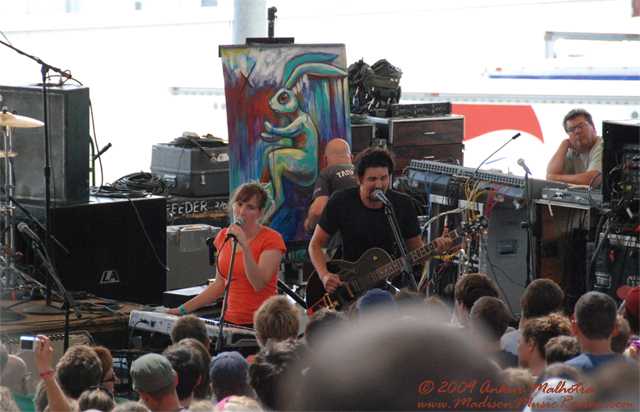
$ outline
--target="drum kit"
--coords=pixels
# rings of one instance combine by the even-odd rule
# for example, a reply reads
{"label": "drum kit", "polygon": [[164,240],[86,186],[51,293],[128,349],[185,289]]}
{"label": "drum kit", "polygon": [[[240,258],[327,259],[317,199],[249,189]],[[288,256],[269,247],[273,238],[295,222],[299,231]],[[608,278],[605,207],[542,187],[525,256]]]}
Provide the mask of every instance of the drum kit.
{"label": "drum kit", "polygon": [[12,142],[14,129],[21,128],[35,128],[44,126],[43,122],[30,118],[13,114],[3,110],[0,114],[0,127],[4,127],[4,150],[0,151],[0,162],[4,169],[4,195],[1,201],[3,206],[0,209],[0,213],[2,213],[2,238],[0,242],[1,251],[0,256],[0,270],[3,286],[9,288],[23,285],[23,279],[34,280],[16,268],[15,265],[23,256],[15,251],[16,223],[14,219],[15,209],[13,194],[15,186],[13,176],[12,163],[11,159],[17,157],[18,153],[12,151]]}

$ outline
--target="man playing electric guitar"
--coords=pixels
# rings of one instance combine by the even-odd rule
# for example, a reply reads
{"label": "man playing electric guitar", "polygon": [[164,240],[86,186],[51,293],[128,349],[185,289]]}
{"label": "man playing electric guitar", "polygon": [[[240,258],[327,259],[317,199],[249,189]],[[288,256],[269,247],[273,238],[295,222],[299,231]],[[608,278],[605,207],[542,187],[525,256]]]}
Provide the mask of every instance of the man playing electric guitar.
{"label": "man playing electric guitar", "polygon": [[[384,211],[383,203],[372,193],[381,189],[393,206],[401,232],[409,252],[424,246],[419,236],[421,231],[416,212],[410,197],[389,188],[391,175],[394,169],[393,155],[385,149],[369,148],[358,155],[355,161],[355,172],[359,186],[337,192],[330,197],[315,229],[309,248],[309,255],[319,277],[327,292],[331,293],[344,284],[338,275],[329,271],[322,249],[328,240],[339,229],[343,239],[343,260],[355,262],[367,251],[372,248],[381,248],[393,257],[400,257],[394,246],[395,240]],[[443,253],[451,247],[452,240],[444,236],[437,239],[435,253]]]}

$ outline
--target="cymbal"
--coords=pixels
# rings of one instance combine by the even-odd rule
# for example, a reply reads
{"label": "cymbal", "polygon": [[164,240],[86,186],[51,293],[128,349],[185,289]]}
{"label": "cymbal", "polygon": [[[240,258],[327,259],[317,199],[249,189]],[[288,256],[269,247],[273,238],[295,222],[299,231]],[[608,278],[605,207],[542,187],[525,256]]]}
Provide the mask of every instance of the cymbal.
{"label": "cymbal", "polygon": [[38,120],[23,116],[16,115],[9,113],[0,113],[0,126],[4,126],[20,128],[35,128],[44,126],[44,123]]}
{"label": "cymbal", "polygon": [[3,150],[0,150],[0,158],[7,158],[5,157],[13,158],[19,155],[18,154],[17,152],[9,152],[7,156],[7,152]]}

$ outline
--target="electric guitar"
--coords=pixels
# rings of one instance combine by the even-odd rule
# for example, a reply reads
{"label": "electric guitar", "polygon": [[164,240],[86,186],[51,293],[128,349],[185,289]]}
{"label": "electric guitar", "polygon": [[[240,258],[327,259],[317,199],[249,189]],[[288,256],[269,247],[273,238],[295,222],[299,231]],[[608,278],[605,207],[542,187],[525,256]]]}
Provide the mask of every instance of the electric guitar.
{"label": "electric guitar", "polygon": [[[354,301],[371,289],[380,281],[398,274],[404,267],[403,257],[392,261],[391,257],[383,250],[379,248],[372,248],[365,252],[356,263],[342,260],[333,260],[326,263],[330,272],[337,274],[345,284],[332,293],[328,293],[315,270],[309,278],[306,289],[307,313],[311,315],[320,308],[329,308],[341,310],[347,307]],[[453,240],[462,237],[467,237],[488,227],[488,218],[481,216],[471,222],[463,223],[454,231],[448,232],[446,236]],[[412,262],[419,260],[436,249],[438,244],[434,241],[407,254],[408,259]]]}

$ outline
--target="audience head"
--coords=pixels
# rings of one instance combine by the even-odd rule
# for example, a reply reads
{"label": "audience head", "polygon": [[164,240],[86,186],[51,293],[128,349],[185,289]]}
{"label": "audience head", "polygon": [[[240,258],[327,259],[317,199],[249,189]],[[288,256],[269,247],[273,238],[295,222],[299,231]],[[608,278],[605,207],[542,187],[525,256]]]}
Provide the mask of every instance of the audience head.
{"label": "audience head", "polygon": [[93,386],[84,390],[78,399],[78,411],[84,411],[92,409],[106,412],[110,412],[116,407],[116,403],[113,394],[106,388],[99,386]]}
{"label": "audience head", "polygon": [[426,312],[434,321],[449,322],[452,316],[452,310],[440,297],[436,296],[431,296],[424,299]]}
{"label": "audience head", "polygon": [[358,316],[360,320],[375,320],[380,312],[390,316],[397,315],[397,306],[393,296],[387,291],[375,288],[367,292],[357,300],[356,307]]}
{"label": "audience head", "polygon": [[21,412],[14,400],[9,389],[5,387],[0,387],[0,411],[5,412]]}
{"label": "audience head", "polygon": [[558,362],[554,363],[548,364],[538,376],[535,384],[541,383],[549,379],[553,378],[557,378],[574,381],[575,382],[582,382],[582,370],[574,366],[563,363]]}
{"label": "audience head", "polygon": [[219,410],[224,411],[241,411],[245,412],[252,411],[260,412],[263,410],[258,403],[253,399],[246,396],[232,396],[222,405],[222,409],[220,409],[220,404],[218,404]]}
{"label": "audience head", "polygon": [[48,404],[48,399],[45,385],[44,384],[44,380],[40,380],[36,386],[34,400],[34,404],[36,412],[42,412],[47,408]]}
{"label": "audience head", "polygon": [[0,344],[0,377],[2,376],[6,367],[8,359],[9,354],[8,351],[5,346],[1,341]]}
{"label": "audience head", "polygon": [[92,347],[100,360],[102,368],[103,374],[100,384],[103,387],[108,389],[112,392],[114,392],[115,384],[118,380],[118,379],[114,371],[114,364],[112,356],[110,352],[107,348],[100,346]]}
{"label": "audience head", "polygon": [[550,339],[560,335],[571,336],[571,324],[569,319],[559,314],[552,313],[547,316],[535,318],[530,320],[526,323],[519,341],[518,350],[518,355],[522,364],[526,366],[526,363],[522,363],[522,359],[527,359],[531,356],[531,352],[535,350],[542,359],[546,360],[546,345]]}
{"label": "audience head", "polygon": [[209,366],[209,374],[213,391],[217,399],[221,400],[226,397],[232,395],[244,395],[247,389],[249,365],[245,359],[239,352],[232,351],[222,352],[212,359]]}
{"label": "audience head", "polygon": [[629,324],[631,334],[636,336],[640,335],[640,285],[633,288],[626,285],[618,288],[617,294],[624,302],[624,309],[622,314]]}
{"label": "audience head", "polygon": [[77,399],[80,395],[87,387],[100,385],[103,375],[102,368],[100,360],[93,348],[83,345],[76,345],[70,347],[57,364],[55,370],[56,376],[61,388],[66,395],[73,399]]}
{"label": "audience head", "polygon": [[176,392],[180,401],[182,401],[190,397],[194,394],[194,390],[196,386],[201,380],[202,366],[204,362],[200,353],[184,345],[176,345],[169,346],[162,355],[168,359],[171,364],[172,369],[177,373],[178,379],[178,383],[176,386]]}
{"label": "audience head", "polygon": [[611,350],[622,355],[627,348],[629,344],[630,332],[630,327],[628,322],[622,315],[618,314],[617,317],[617,321],[619,326],[617,334],[612,338],[611,343]]}
{"label": "audience head", "polygon": [[533,281],[527,286],[522,299],[522,317],[528,319],[544,316],[561,309],[564,296],[564,292],[556,283],[549,279],[541,278]]}
{"label": "audience head", "polygon": [[509,315],[509,311],[505,303],[498,298],[487,296],[483,296],[476,301],[471,310],[469,319],[471,327],[479,331],[481,337],[488,342],[499,342],[508,327]]}
{"label": "audience head", "polygon": [[[353,324],[323,341],[300,385],[301,404],[299,410],[416,410],[417,403],[431,401],[438,384],[442,382],[483,382],[490,380],[492,386],[500,386],[502,382],[497,375],[497,370],[482,352],[457,329],[439,322],[418,321],[418,325],[414,322],[390,322],[381,327],[379,323],[366,322]],[[487,396],[476,389],[473,393],[465,392],[472,402],[481,402]],[[439,394],[438,402],[453,402],[461,395],[454,393]],[[500,401],[504,398],[503,394],[498,394],[491,400]],[[429,388],[427,381],[437,383],[435,388]],[[469,405],[458,405],[459,409],[471,409]]]}
{"label": "audience head", "polygon": [[198,340],[191,338],[187,338],[180,341],[177,345],[184,345],[198,352],[203,360],[201,367],[201,376],[200,383],[194,388],[194,399],[208,399],[212,394],[211,383],[209,375],[209,363],[211,359],[209,352],[205,346]]}
{"label": "audience head", "polygon": [[143,404],[139,402],[129,401],[128,402],[124,402],[117,405],[111,412],[149,412],[149,409]]}
{"label": "audience head", "polygon": [[269,339],[280,341],[297,338],[300,327],[300,313],[285,296],[272,296],[263,302],[259,309],[254,314],[254,325],[256,332],[256,337],[260,346],[264,346]]}
{"label": "audience head", "polygon": [[417,316],[419,317],[425,313],[425,297],[423,294],[410,290],[407,288],[403,288],[393,296],[400,316]]}
{"label": "audience head", "polygon": [[203,344],[207,348],[209,348],[210,340],[207,334],[206,326],[203,320],[193,315],[186,315],[180,317],[173,326],[171,330],[171,339],[173,344],[175,344],[186,338],[192,338],[197,340]]}
{"label": "audience head", "polygon": [[473,273],[465,276],[458,280],[455,286],[454,294],[459,313],[459,320],[465,327],[467,324],[468,316],[475,302],[480,298],[484,296],[499,298],[499,292],[497,286],[485,275],[477,273]]}
{"label": "audience head", "polygon": [[13,355],[9,355],[6,363],[5,372],[2,376],[0,381],[0,385],[9,388],[10,392],[26,395],[28,394],[29,380],[29,376],[27,365],[20,357]]}
{"label": "audience head", "polygon": [[193,412],[218,412],[219,410],[213,402],[209,400],[200,400],[192,402],[189,406],[188,411]]}
{"label": "audience head", "polygon": [[550,339],[545,346],[545,351],[544,351],[547,364],[551,364],[557,362],[564,362],[580,355],[580,347],[577,338],[574,336],[560,335]]}
{"label": "audience head", "polygon": [[610,339],[617,328],[617,309],[615,301],[609,296],[603,293],[593,291],[585,294],[579,298],[575,306],[575,326],[573,331],[574,335],[579,337],[578,330],[585,339],[597,341]]}
{"label": "audience head", "polygon": [[175,396],[176,402],[178,399],[176,391],[177,375],[168,359],[163,356],[154,353],[150,353],[142,356],[133,362],[130,369],[133,389],[137,391],[151,410],[155,410],[150,406],[150,400],[157,404],[161,403],[164,399]]}
{"label": "audience head", "polygon": [[519,399],[527,398],[531,391],[531,388],[535,381],[529,370],[518,368],[507,368],[500,371],[499,375],[504,384],[505,388],[515,390],[509,396],[511,397],[510,401],[516,405]]}
{"label": "audience head", "polygon": [[333,330],[342,326],[346,320],[343,314],[333,309],[323,308],[314,313],[309,319],[305,331],[305,338],[308,345],[312,350],[316,347],[318,341],[322,339],[325,335],[333,332]]}
{"label": "audience head", "polygon": [[302,380],[302,370],[301,363],[295,348],[295,341],[269,341],[252,362],[249,368],[250,383],[262,404],[267,408],[274,410],[298,410],[298,394],[294,385]]}

